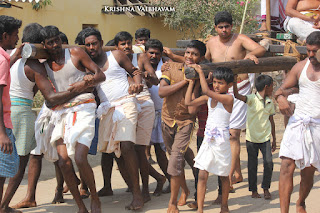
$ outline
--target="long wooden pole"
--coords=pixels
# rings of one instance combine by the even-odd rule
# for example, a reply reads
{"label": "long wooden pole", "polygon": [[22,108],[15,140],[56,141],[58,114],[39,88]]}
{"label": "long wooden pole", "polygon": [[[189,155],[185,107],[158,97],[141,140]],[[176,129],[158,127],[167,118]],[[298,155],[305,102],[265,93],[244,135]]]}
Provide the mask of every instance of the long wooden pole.
{"label": "long wooden pole", "polygon": [[266,26],[268,31],[271,31],[271,20],[270,5],[270,0],[266,0]]}
{"label": "long wooden pole", "polygon": [[246,12],[247,10],[248,0],[246,0],[245,7],[243,14],[242,21],[240,29],[239,34],[242,34],[244,24]]}
{"label": "long wooden pole", "polygon": [[[257,73],[274,71],[279,70],[290,70],[297,62],[296,58],[287,56],[278,56],[276,57],[269,57],[259,58],[259,64],[256,64],[252,61],[248,59],[244,60],[239,60],[224,62],[212,63],[202,64],[200,65],[202,69],[206,76],[211,72],[212,72],[218,67],[227,67],[231,69],[235,74],[246,73]],[[197,72],[192,68],[185,68],[185,74],[186,78],[191,79],[195,79],[199,78]]]}

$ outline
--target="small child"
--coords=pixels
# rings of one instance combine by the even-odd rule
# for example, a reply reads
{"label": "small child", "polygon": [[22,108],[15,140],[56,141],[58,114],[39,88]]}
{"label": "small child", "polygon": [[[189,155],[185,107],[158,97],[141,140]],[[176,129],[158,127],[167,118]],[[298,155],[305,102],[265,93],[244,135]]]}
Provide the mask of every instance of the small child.
{"label": "small child", "polygon": [[229,176],[231,165],[231,151],[229,139],[230,136],[229,131],[229,121],[233,106],[233,96],[227,94],[228,89],[232,86],[233,79],[234,77],[232,71],[228,68],[218,67],[213,73],[213,91],[209,89],[208,85],[201,67],[198,65],[193,67],[199,73],[201,88],[204,95],[191,101],[192,90],[194,85],[194,81],[189,81],[189,85],[187,91],[185,99],[185,104],[188,106],[193,106],[197,107],[205,103],[208,103],[208,115],[203,142],[197,155],[194,160],[195,160],[194,166],[200,170],[199,173],[197,191],[197,197],[198,211],[199,213],[203,212],[203,208],[207,181],[209,172],[220,176],[222,184],[222,193],[221,212],[229,212],[228,205],[229,185],[230,187]]}
{"label": "small child", "polygon": [[[248,169],[249,189],[252,193],[252,198],[261,198],[257,191],[257,174],[258,156],[259,150],[262,151],[264,168],[262,187],[264,190],[264,199],[271,199],[271,195],[269,191],[273,169],[272,152],[274,152],[276,148],[276,143],[275,126],[273,118],[275,111],[274,105],[271,98],[273,90],[273,79],[267,75],[259,75],[255,81],[256,93],[245,96],[238,94],[236,78],[233,84],[234,93],[234,97],[248,104],[247,112],[246,135],[246,144],[248,155]],[[273,138],[272,148],[270,142],[271,134]]]}

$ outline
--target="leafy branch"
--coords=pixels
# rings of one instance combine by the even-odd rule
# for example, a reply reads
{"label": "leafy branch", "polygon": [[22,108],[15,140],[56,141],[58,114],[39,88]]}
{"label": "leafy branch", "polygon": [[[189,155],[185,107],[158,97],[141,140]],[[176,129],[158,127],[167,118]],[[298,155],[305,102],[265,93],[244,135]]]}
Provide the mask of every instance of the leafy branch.
{"label": "leafy branch", "polygon": [[52,1],[50,0],[40,0],[37,4],[34,0],[32,3],[33,8],[32,6],[32,8],[37,11],[43,8],[44,8],[49,5],[52,5]]}

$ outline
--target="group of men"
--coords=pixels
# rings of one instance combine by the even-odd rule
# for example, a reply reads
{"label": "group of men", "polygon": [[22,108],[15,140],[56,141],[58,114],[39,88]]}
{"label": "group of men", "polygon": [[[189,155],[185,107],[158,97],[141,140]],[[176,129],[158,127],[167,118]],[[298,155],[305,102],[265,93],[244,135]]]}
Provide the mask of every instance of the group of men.
{"label": "group of men", "polygon": [[[78,168],[84,191],[88,188],[91,196],[91,212],[101,212],[100,196],[112,195],[111,178],[113,159],[117,162],[121,174],[133,195],[133,200],[126,208],[130,210],[137,210],[150,200],[149,189],[149,174],[157,180],[156,196],[160,195],[166,179],[170,182],[171,195],[168,207],[168,213],[179,212],[177,205],[185,205],[189,193],[184,174],[184,164],[185,160],[192,168],[194,155],[189,146],[191,132],[198,112],[183,103],[188,82],[184,77],[184,67],[206,61],[219,62],[246,59],[259,63],[257,57],[262,57],[266,50],[246,36],[232,33],[232,16],[227,12],[216,13],[215,29],[218,35],[211,38],[206,45],[196,39],[190,42],[183,57],[175,56],[167,47],[164,51],[171,59],[182,63],[171,63],[161,66],[167,61],[172,60],[162,56],[163,46],[159,40],[151,39],[144,43],[145,53],[133,54],[132,45],[133,37],[127,32],[119,32],[114,39],[115,50],[104,53],[102,36],[96,28],[86,28],[77,35],[76,43],[85,46],[85,51],[78,47],[62,48],[61,33],[56,26],[43,27],[34,23],[27,25],[23,33],[23,42],[42,43],[49,56],[46,61],[19,59],[21,47],[17,48],[11,57],[4,51],[14,48],[18,40],[18,31],[22,22],[9,16],[0,16],[1,49],[0,88],[1,99],[0,122],[0,156],[1,164],[0,173],[1,207],[0,212],[21,212],[8,206],[22,179],[30,157],[28,177],[28,191],[25,199],[13,208],[30,207],[36,206],[35,196],[36,186],[40,174],[42,156],[55,163],[58,183],[54,202],[63,202],[62,185],[65,181],[78,206],[80,212],[89,212],[82,200],[83,192],[78,190],[78,180],[75,174],[71,158],[73,158]],[[300,152],[295,152],[297,157],[293,157],[289,146],[280,153],[283,159],[280,181],[280,203],[282,212],[288,212],[292,183],[285,183],[285,178],[292,176],[295,167],[294,162],[300,162],[299,166],[302,170],[301,195],[297,204],[297,208],[305,208],[305,199],[311,189],[314,171],[318,166],[320,158],[317,153],[319,149],[319,139],[316,135],[316,130],[319,126],[319,114],[315,108],[317,101],[307,103],[303,101],[311,91],[312,95],[319,95],[319,65],[314,56],[316,51],[320,48],[319,34],[307,40],[308,55],[312,66],[306,64],[304,82],[300,83],[302,69],[308,59],[297,64],[289,75],[283,86],[276,94],[282,111],[293,114],[287,106],[285,91],[299,84],[313,84],[305,89],[300,89],[301,98],[297,103],[296,114],[288,125],[293,130],[285,130],[288,138],[302,120],[314,140],[305,142]],[[246,105],[235,99],[230,120],[230,137],[232,160],[230,175],[230,190],[233,190],[232,185],[243,180],[240,165],[240,133],[246,122]],[[87,158],[97,128],[98,132],[98,148],[102,153],[101,164],[105,186],[97,193],[93,172]],[[238,75],[238,89],[240,94],[245,95],[251,93],[254,77],[251,73]],[[149,164],[145,151],[150,142],[155,146],[158,163],[165,176],[161,175]],[[33,96],[39,88],[45,99],[45,103],[36,120],[31,108]],[[5,177],[11,177],[3,199],[2,194]],[[307,116],[309,122],[305,124],[304,113],[309,107],[314,114]],[[34,135],[30,134],[30,122],[35,122]],[[139,173],[142,180],[142,191],[139,185]],[[17,139],[16,143],[11,131],[12,127]],[[10,102],[11,106],[13,126],[10,117]],[[181,187],[182,192],[178,201],[178,194]],[[197,208],[196,203],[192,203],[191,208]],[[166,150],[171,157],[167,161]],[[194,175],[197,180],[197,172],[194,168]],[[13,80],[10,87],[10,73]],[[100,122],[95,122],[97,114]],[[200,94],[192,94],[194,98]],[[27,116],[19,116],[23,113]]]}

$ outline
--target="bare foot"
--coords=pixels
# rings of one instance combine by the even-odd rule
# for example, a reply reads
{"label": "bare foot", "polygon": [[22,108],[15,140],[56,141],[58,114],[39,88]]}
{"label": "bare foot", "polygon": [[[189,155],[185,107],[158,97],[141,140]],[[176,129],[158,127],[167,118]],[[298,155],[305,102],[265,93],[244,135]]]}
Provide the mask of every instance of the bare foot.
{"label": "bare foot", "polygon": [[63,189],[56,189],[55,195],[53,200],[52,203],[53,204],[57,204],[66,202],[64,200],[63,193]]}
{"label": "bare foot", "polygon": [[169,185],[161,192],[165,194],[172,192],[171,191],[171,187],[170,182]]}
{"label": "bare foot", "polygon": [[108,196],[112,196],[113,195],[113,191],[111,189],[101,188],[98,192],[98,196],[101,197]]}
{"label": "bare foot", "polygon": [[90,192],[86,189],[80,189],[80,192],[79,190],[81,198],[84,199],[88,198],[90,196]]}
{"label": "bare foot", "polygon": [[68,186],[66,184],[63,188],[63,193],[67,193],[69,190]]}
{"label": "bare foot", "polygon": [[306,213],[306,207],[305,202],[301,203],[297,201],[296,206],[296,212],[299,213]]}
{"label": "bare foot", "polygon": [[243,177],[241,176],[237,177],[233,176],[232,179],[232,184],[234,184],[239,183],[243,181]]}
{"label": "bare foot", "polygon": [[251,197],[254,198],[261,198],[261,196],[257,193],[259,192],[256,191],[252,192],[252,193]]}
{"label": "bare foot", "polygon": [[24,208],[37,207],[37,205],[35,201],[31,201],[23,200],[22,201],[12,207],[14,209]]}
{"label": "bare foot", "polygon": [[169,205],[167,211],[167,213],[179,213],[179,210],[176,205],[170,204]]}
{"label": "bare foot", "polygon": [[228,206],[221,206],[221,210],[220,213],[229,213],[229,211]]}
{"label": "bare foot", "polygon": [[13,208],[7,207],[6,208],[0,209],[0,213],[22,213],[22,211],[17,210]]}
{"label": "bare foot", "polygon": [[215,201],[214,200],[212,204],[215,205],[221,205],[222,199],[222,195],[218,195]]}
{"label": "bare foot", "polygon": [[235,193],[235,190],[233,186],[230,186],[229,193]]}
{"label": "bare foot", "polygon": [[78,213],[89,213],[87,209],[82,209],[77,212]]}
{"label": "bare foot", "polygon": [[142,192],[143,199],[144,203],[146,203],[151,200],[150,193],[148,192]]}
{"label": "bare foot", "polygon": [[141,209],[144,205],[143,197],[141,196],[137,197],[136,199],[135,196],[131,204],[125,207],[126,210],[137,210]]}
{"label": "bare foot", "polygon": [[91,213],[101,213],[101,204],[99,199],[92,199],[91,202]]}
{"label": "bare foot", "polygon": [[189,203],[186,205],[191,209],[195,210],[198,209],[198,206],[196,201]]}
{"label": "bare foot", "polygon": [[186,193],[182,191],[178,202],[177,205],[180,206],[186,205],[186,202],[188,197],[190,193],[190,191],[186,191],[188,192]]}
{"label": "bare foot", "polygon": [[270,200],[271,199],[271,195],[268,189],[264,189],[264,199],[266,200]]}
{"label": "bare foot", "polygon": [[153,194],[153,195],[157,197],[161,195],[162,194],[162,190],[164,185],[166,181],[166,177],[164,176],[163,175],[159,181],[157,181],[157,185],[155,190]]}

